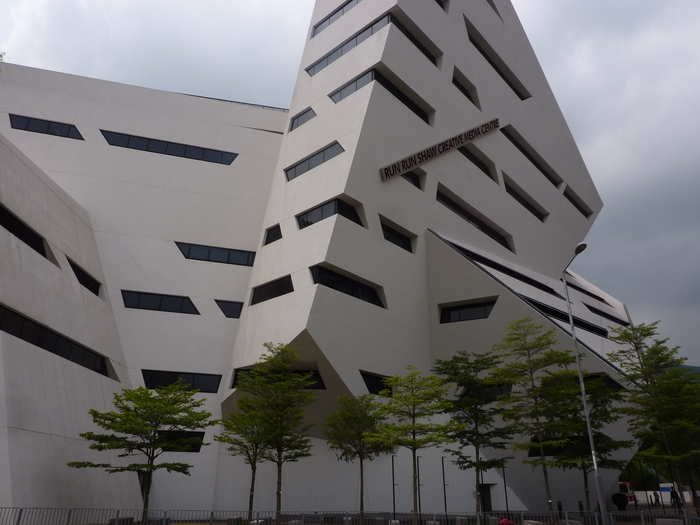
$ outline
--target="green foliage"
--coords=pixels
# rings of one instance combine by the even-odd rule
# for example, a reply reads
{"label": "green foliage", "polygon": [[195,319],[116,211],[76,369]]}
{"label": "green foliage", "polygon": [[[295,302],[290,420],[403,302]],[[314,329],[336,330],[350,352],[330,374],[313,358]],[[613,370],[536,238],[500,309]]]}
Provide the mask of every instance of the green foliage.
{"label": "green foliage", "polygon": [[683,366],[685,359],[680,356],[678,347],[668,345],[668,339],[658,338],[658,322],[612,329],[611,339],[624,346],[621,350],[610,355],[610,359],[620,367],[630,381],[625,397],[626,405],[625,412],[629,418],[631,429],[640,446],[640,457],[657,466],[669,466],[674,481],[679,482],[680,471],[695,470],[700,460],[700,377]]}
{"label": "green foliage", "polygon": [[327,417],[324,431],[329,447],[336,451],[339,460],[349,462],[358,460],[360,468],[360,509],[361,517],[364,513],[364,461],[370,461],[382,454],[390,453],[394,447],[384,442],[370,439],[369,435],[378,431],[378,427],[384,420],[379,409],[379,405],[372,395],[364,395],[359,397],[341,396],[338,400],[338,408]]}
{"label": "green foliage", "polygon": [[390,377],[384,380],[388,388],[381,394],[387,396],[387,401],[380,406],[379,413],[389,419],[379,425],[376,433],[369,434],[371,439],[392,447],[400,446],[409,449],[412,455],[413,489],[413,498],[414,512],[417,512],[418,477],[417,462],[417,451],[447,442],[449,438],[449,424],[435,422],[434,418],[444,413],[449,406],[446,398],[448,387],[440,378],[433,376],[424,376],[414,367],[408,367],[406,375]]}
{"label": "green foliage", "polygon": [[542,378],[551,376],[556,370],[565,369],[574,362],[574,356],[568,351],[554,349],[556,342],[553,329],[547,330],[530,319],[527,318],[515,321],[508,326],[503,340],[494,347],[494,351],[499,353],[505,362],[494,375],[496,379],[504,383],[513,385],[511,392],[502,402],[504,418],[517,427],[518,433],[526,440],[513,443],[515,447],[526,450],[537,447],[540,451],[540,458],[524,460],[528,463],[541,466],[543,475],[548,507],[552,510],[552,498],[545,456],[545,449],[560,446],[562,442],[551,435],[549,427],[550,423],[545,413],[545,401],[543,397],[548,393],[542,389]]}
{"label": "green foliage", "polygon": [[[461,351],[448,360],[438,360],[433,368],[433,372],[443,377],[446,382],[455,385],[454,395],[449,399],[446,411],[450,415],[452,424],[449,434],[450,441],[457,442],[460,448],[447,450],[456,458],[455,463],[462,470],[475,469],[475,494],[479,494],[479,486],[482,481],[482,473],[487,470],[502,468],[510,457],[486,459],[481,454],[484,449],[502,450],[507,448],[514,432],[513,426],[503,423],[504,408],[496,401],[505,394],[510,385],[504,384],[492,374],[501,363],[501,359],[492,352],[473,354]],[[477,513],[481,508],[481,500],[477,498]],[[472,446],[474,450],[474,455],[466,453]]]}
{"label": "green foliage", "polygon": [[[238,389],[242,394],[238,409],[244,410],[248,417],[239,422],[244,425],[252,423],[259,425],[257,430],[247,429],[249,433],[261,433],[255,438],[260,440],[259,458],[277,465],[277,513],[281,512],[281,496],[282,468],[285,463],[298,461],[311,454],[311,443],[308,437],[309,425],[304,424],[304,409],[313,399],[313,393],[306,389],[315,384],[311,374],[301,373],[296,369],[297,361],[296,352],[288,345],[267,343],[266,347],[267,351],[260,362],[253,366],[241,379]],[[243,448],[244,442],[239,439],[236,448],[243,453],[250,443]],[[238,438],[244,437],[238,434]]]}
{"label": "green foliage", "polygon": [[138,472],[143,482],[144,514],[147,510],[153,471],[162,470],[189,475],[191,465],[181,462],[155,462],[169,449],[189,449],[193,444],[193,440],[177,434],[178,432],[198,430],[214,424],[210,413],[201,409],[205,400],[194,400],[195,392],[182,383],[178,383],[152,390],[141,387],[133,389],[124,389],[119,393],[115,393],[113,402],[114,410],[102,412],[93,409],[89,411],[94,423],[108,432],[86,432],[79,434],[82,438],[92,442],[89,448],[101,451],[119,451],[118,458],[139,458],[140,462],[96,463],[83,461],[69,462],[68,466],[76,468],[100,468],[109,473]]}

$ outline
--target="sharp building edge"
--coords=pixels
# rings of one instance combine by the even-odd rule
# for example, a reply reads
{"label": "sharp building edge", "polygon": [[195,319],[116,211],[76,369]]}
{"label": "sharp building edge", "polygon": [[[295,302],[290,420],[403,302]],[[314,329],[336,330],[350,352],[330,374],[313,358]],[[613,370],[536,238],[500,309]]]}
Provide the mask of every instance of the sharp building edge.
{"label": "sharp building edge", "polygon": [[[499,341],[508,322],[527,316],[555,329],[560,347],[570,348],[561,271],[601,210],[602,202],[509,0],[320,0],[316,3],[289,111],[177,94],[7,64],[0,65],[0,376],[0,506],[136,507],[141,503],[135,475],[69,470],[66,461],[99,458],[77,434],[92,428],[87,409],[107,409],[119,388],[160,384],[182,374],[201,388],[206,408],[220,417],[236,400],[235,371],[257,362],[267,341],[293,343],[307,369],[317,370],[323,384],[307,414],[310,422],[320,424],[340,394],[362,395],[375,388],[377,377],[401,374],[409,364],[424,370],[460,350],[481,351]],[[215,429],[207,430],[200,452],[170,454],[193,465],[192,475],[157,474],[152,503],[157,508],[239,509],[246,507],[249,469],[212,439]],[[356,466],[337,462],[315,429],[314,456],[285,467],[284,507],[289,510],[346,510],[358,508]],[[607,326],[629,323],[622,303],[574,273],[568,275],[587,370],[618,378],[605,356],[616,347],[607,337]],[[500,472],[485,473],[493,508],[504,508],[507,490],[511,509],[542,509],[546,503],[539,478],[516,451],[504,478]],[[443,511],[442,450],[432,448],[421,455],[423,511]],[[367,466],[367,510],[391,510],[391,461],[387,456]],[[473,474],[446,462],[448,512],[473,511]],[[554,498],[573,511],[581,498],[580,475],[553,471]],[[409,455],[396,456],[397,511],[410,510]],[[256,508],[273,509],[274,469],[265,464],[259,473]],[[605,491],[614,489],[614,473],[604,472]]]}

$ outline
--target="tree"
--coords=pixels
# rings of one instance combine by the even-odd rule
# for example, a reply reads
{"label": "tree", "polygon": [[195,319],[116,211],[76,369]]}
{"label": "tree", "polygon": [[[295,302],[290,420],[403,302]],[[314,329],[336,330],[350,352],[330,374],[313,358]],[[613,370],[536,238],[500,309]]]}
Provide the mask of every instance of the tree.
{"label": "tree", "polygon": [[540,458],[524,460],[527,463],[541,467],[544,481],[548,510],[553,511],[553,503],[545,452],[549,448],[561,444],[555,440],[549,439],[547,426],[549,423],[545,416],[542,396],[541,381],[545,371],[558,368],[563,368],[574,362],[574,357],[569,351],[555,350],[556,341],[553,329],[547,330],[527,317],[508,324],[505,336],[501,342],[494,346],[494,351],[499,352],[505,361],[495,374],[496,378],[503,383],[512,385],[511,393],[502,400],[504,411],[504,417],[518,428],[518,432],[524,436],[527,440],[513,443],[515,447],[523,450],[539,449]]}
{"label": "tree", "polygon": [[392,452],[392,446],[384,442],[370,439],[369,435],[378,431],[378,427],[383,420],[378,404],[371,395],[364,395],[359,397],[343,396],[339,397],[337,409],[327,417],[325,425],[325,434],[329,447],[336,451],[339,460],[350,462],[358,460],[360,472],[360,521],[364,524],[364,462],[374,460],[377,456]]}
{"label": "tree", "polygon": [[257,467],[264,459],[269,450],[268,440],[270,436],[269,422],[259,408],[257,400],[249,396],[244,396],[239,400],[237,409],[221,421],[224,429],[221,433],[215,436],[215,440],[226,444],[230,453],[235,456],[241,456],[251,469],[251,476],[248,507],[248,522],[252,521]]}
{"label": "tree", "polygon": [[[541,458],[551,466],[564,469],[579,469],[583,477],[584,495],[587,510],[591,511],[589,483],[589,474],[593,468],[590,444],[581,397],[580,385],[577,371],[567,369],[550,372],[541,381],[541,395],[544,417],[550,422],[547,426],[548,439],[558,444],[549,448],[550,459]],[[604,433],[604,428],[620,418],[621,387],[606,375],[592,374],[585,377],[586,396],[597,461],[599,468],[622,470],[626,462],[613,458],[617,452],[632,445],[630,441],[614,439]]]}
{"label": "tree", "polygon": [[696,465],[700,456],[700,377],[684,366],[685,358],[680,356],[678,347],[668,345],[668,339],[658,338],[658,322],[612,328],[610,339],[622,345],[621,349],[610,354],[609,359],[617,364],[630,381],[624,397],[626,402],[625,412],[629,417],[631,430],[640,447],[640,457],[666,467],[674,483],[680,488],[681,475],[679,467],[687,471],[688,465]]}
{"label": "tree", "polygon": [[[471,354],[461,351],[448,360],[437,360],[432,372],[441,376],[448,383],[456,386],[455,396],[448,400],[447,411],[450,415],[453,426],[449,433],[450,441],[458,443],[459,448],[447,451],[456,457],[456,465],[462,470],[475,469],[475,487],[476,513],[481,512],[483,505],[480,488],[483,481],[483,472],[490,469],[503,468],[508,458],[503,457],[488,459],[482,458],[482,450],[487,449],[505,450],[514,432],[512,425],[504,424],[502,418],[505,410],[496,401],[507,391],[510,385],[504,385],[492,374],[502,360],[491,352]],[[474,454],[468,454],[464,451],[473,446]]]}
{"label": "tree", "polygon": [[390,420],[380,424],[376,433],[370,434],[370,438],[390,446],[398,446],[406,448],[411,451],[412,461],[412,488],[413,512],[418,513],[418,476],[417,453],[420,449],[432,447],[444,443],[448,440],[449,425],[435,422],[434,418],[444,413],[448,405],[446,401],[447,386],[439,377],[422,375],[415,367],[409,366],[405,375],[386,378],[385,383],[387,387],[381,394],[387,396],[387,401],[380,406],[379,413]]}
{"label": "tree", "polygon": [[280,516],[282,504],[282,483],[283,467],[285,463],[294,462],[311,455],[311,442],[307,435],[310,427],[304,423],[304,409],[313,399],[313,393],[308,390],[314,383],[312,374],[297,370],[297,354],[289,345],[265,343],[266,351],[261,360],[246,372],[238,388],[243,395],[242,399],[248,398],[250,405],[248,411],[257,413],[263,434],[261,441],[265,445],[260,453],[263,460],[276,464],[277,477],[276,484],[276,517]]}
{"label": "tree", "polygon": [[140,462],[117,464],[80,461],[67,463],[72,468],[100,468],[109,473],[136,472],[140,478],[143,501],[142,524],[147,520],[153,473],[159,469],[188,475],[192,465],[180,462],[156,462],[163,454],[170,451],[189,450],[200,444],[199,439],[188,436],[186,432],[206,428],[214,423],[209,412],[200,409],[204,403],[203,399],[195,400],[194,395],[198,391],[189,389],[187,385],[179,383],[150,390],[146,388],[124,389],[119,393],[114,394],[114,411],[101,412],[93,409],[89,411],[94,423],[108,433],[85,432],[80,434],[82,438],[92,442],[89,448],[101,451],[119,451],[118,458],[139,458]]}

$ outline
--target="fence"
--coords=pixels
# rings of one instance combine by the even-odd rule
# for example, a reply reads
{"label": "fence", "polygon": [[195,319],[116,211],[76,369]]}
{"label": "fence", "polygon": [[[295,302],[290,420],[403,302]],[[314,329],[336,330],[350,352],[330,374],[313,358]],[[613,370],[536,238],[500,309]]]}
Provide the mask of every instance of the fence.
{"label": "fence", "polygon": [[[600,514],[581,512],[563,512],[541,513],[525,511],[502,512],[447,514],[422,513],[417,517],[413,514],[385,512],[366,512],[363,525],[415,525],[417,520],[422,525],[498,525],[500,519],[506,517],[516,525],[601,525]],[[0,507],[0,525],[141,525],[142,509],[56,508],[22,508]],[[247,525],[247,511],[169,510],[150,510],[146,525]],[[285,512],[276,519],[274,511],[255,511],[253,517],[256,525],[360,525],[360,515],[356,512]],[[667,508],[629,511],[608,513],[609,525],[700,525],[700,519],[694,511]]]}

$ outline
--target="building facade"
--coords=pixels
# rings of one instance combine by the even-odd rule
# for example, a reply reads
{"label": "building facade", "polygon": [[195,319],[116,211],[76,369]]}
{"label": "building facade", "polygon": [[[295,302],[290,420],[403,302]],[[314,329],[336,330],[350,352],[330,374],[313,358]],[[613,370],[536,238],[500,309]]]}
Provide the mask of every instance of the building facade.
{"label": "building facade", "polygon": [[[427,372],[435,361],[461,350],[480,351],[499,341],[508,322],[527,316],[555,329],[561,348],[571,348],[561,273],[603,205],[509,0],[318,0],[289,110],[159,91],[0,63],[0,478],[0,506],[139,506],[136,477],[68,470],[66,461],[94,457],[77,434],[91,428],[88,408],[107,409],[114,391],[140,385],[152,387],[182,378],[196,386],[216,417],[229,411],[236,399],[235,372],[255,364],[268,341],[293,343],[305,368],[319,372],[321,385],[307,416],[316,425],[332,410],[338,395],[374,393],[382,377],[403,373],[409,364]],[[249,470],[211,438],[217,429],[207,429],[199,452],[169,454],[194,466],[191,477],[158,473],[154,484],[153,505],[162,508],[234,509],[246,507]],[[336,461],[315,429],[313,456],[286,468],[284,501],[289,510],[346,510],[358,508],[356,468]],[[567,273],[586,370],[618,377],[605,357],[614,347],[606,328],[630,323],[623,303],[572,272]],[[502,509],[507,492],[511,508],[539,509],[546,503],[536,474],[517,457],[505,473],[486,473],[493,507]],[[422,508],[429,513],[443,510],[442,450],[432,449],[421,457]],[[392,508],[392,466],[388,456],[367,466],[367,508],[373,511]],[[445,461],[448,508],[453,512],[472,510],[473,475]],[[409,459],[400,452],[395,459],[397,510],[410,510]],[[573,474],[553,472],[556,499],[573,509],[581,493]],[[274,473],[268,464],[260,472],[256,508],[272,509]],[[606,489],[613,490],[615,473],[605,473]]]}

